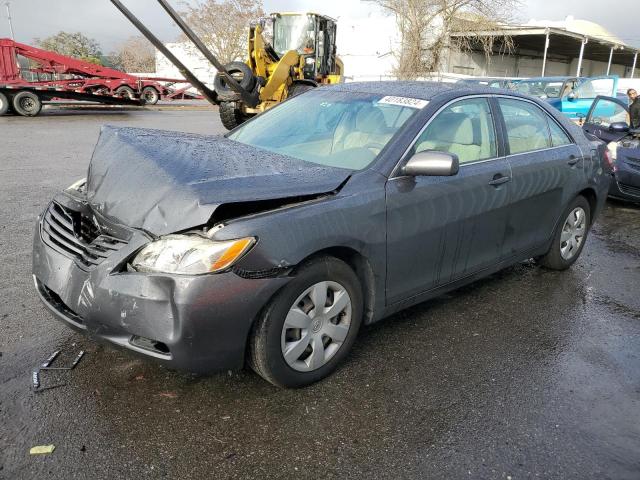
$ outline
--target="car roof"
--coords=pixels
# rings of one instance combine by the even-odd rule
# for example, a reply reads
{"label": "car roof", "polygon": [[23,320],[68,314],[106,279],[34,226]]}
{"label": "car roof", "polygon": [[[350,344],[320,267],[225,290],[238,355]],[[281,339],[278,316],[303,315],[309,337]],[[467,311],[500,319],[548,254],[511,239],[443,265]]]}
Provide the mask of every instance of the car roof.
{"label": "car roof", "polygon": [[557,81],[571,79],[577,78],[581,78],[582,77],[566,76],[550,76],[546,77],[533,77],[525,79],[522,79],[521,82],[534,81]]}
{"label": "car roof", "polygon": [[386,96],[395,96],[415,98],[423,100],[430,100],[441,94],[461,91],[466,94],[471,93],[495,93],[497,89],[480,85],[459,83],[432,82],[422,81],[376,81],[372,82],[355,82],[336,84],[323,88],[332,88],[338,91],[357,93],[363,93],[376,94]]}

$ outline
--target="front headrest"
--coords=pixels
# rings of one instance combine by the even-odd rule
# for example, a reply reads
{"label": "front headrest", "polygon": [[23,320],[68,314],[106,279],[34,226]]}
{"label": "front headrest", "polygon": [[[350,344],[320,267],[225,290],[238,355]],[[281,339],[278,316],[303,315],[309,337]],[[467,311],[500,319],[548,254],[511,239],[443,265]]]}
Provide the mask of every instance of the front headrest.
{"label": "front headrest", "polygon": [[474,130],[472,121],[466,114],[462,113],[447,112],[437,116],[429,127],[429,136],[428,140],[444,143],[471,145],[475,144],[473,134]]}
{"label": "front headrest", "polygon": [[366,133],[378,133],[383,131],[386,126],[384,115],[379,109],[371,106],[365,106],[358,111],[355,120],[355,131]]}

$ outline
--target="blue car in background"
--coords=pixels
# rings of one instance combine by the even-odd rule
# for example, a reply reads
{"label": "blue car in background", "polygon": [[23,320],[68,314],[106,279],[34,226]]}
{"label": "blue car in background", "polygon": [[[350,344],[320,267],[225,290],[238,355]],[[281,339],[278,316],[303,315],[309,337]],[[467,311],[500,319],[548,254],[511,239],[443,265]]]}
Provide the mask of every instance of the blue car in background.
{"label": "blue car in background", "polygon": [[609,196],[627,201],[640,202],[640,129],[629,129],[629,110],[627,102],[615,97],[598,96],[594,100],[585,120],[583,127],[585,133],[592,135],[604,141],[608,146],[608,155],[612,162],[613,172],[613,180],[610,184]]}
{"label": "blue car in background", "polygon": [[573,91],[583,79],[578,77],[556,76],[551,76],[547,77],[535,77],[521,80],[513,84],[513,89],[521,93],[531,95],[549,101],[553,99],[559,99]]}
{"label": "blue car in background", "polygon": [[615,97],[618,80],[618,76],[601,76],[581,79],[575,88],[571,91],[565,93],[558,98],[551,98],[547,100],[550,104],[574,121],[581,124],[587,116],[593,104],[596,97],[601,96]]}

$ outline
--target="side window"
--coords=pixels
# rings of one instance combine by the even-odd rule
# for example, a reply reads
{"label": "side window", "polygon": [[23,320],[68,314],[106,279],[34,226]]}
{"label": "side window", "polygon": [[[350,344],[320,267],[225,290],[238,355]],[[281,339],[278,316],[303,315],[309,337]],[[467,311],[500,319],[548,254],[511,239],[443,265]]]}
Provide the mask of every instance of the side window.
{"label": "side window", "polygon": [[419,137],[415,145],[415,152],[433,150],[456,154],[461,164],[497,157],[496,138],[490,108],[486,98],[475,98],[459,101],[447,107],[437,115]]}
{"label": "side window", "polygon": [[548,122],[551,134],[551,142],[553,147],[556,147],[566,145],[573,143],[566,133],[552,118],[548,117]]}
{"label": "side window", "polygon": [[506,127],[509,146],[510,154],[515,154],[547,148],[551,146],[547,115],[537,106],[529,102],[513,99],[499,98],[498,102],[503,115]]}
{"label": "side window", "polygon": [[626,109],[618,103],[603,99],[599,99],[594,106],[590,116],[586,121],[607,128],[614,122],[628,122],[628,118]]}

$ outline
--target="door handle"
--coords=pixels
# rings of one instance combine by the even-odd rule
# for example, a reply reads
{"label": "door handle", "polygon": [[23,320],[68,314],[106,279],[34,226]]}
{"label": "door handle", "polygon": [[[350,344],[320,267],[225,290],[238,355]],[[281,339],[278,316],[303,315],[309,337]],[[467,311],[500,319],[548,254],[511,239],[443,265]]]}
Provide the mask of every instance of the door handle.
{"label": "door handle", "polygon": [[568,163],[568,165],[572,166],[576,165],[579,161],[580,159],[574,155],[571,155],[567,163]]}
{"label": "door handle", "polygon": [[498,186],[510,181],[512,177],[508,176],[504,176],[500,174],[496,174],[493,179],[493,180],[489,182],[489,185],[496,186]]}

